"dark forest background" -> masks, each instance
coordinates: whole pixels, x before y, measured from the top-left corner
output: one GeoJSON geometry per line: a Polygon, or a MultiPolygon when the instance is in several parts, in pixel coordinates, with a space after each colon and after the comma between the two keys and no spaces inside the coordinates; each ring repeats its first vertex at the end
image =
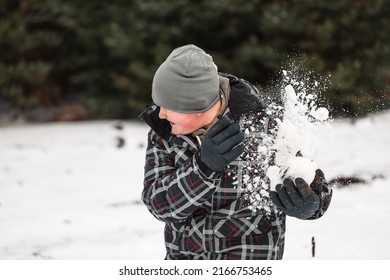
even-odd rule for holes
{"type": "Polygon", "coordinates": [[[220,71],[232,73],[245,79],[256,85],[267,95],[275,95],[282,69],[287,69],[293,65],[306,75],[311,73],[318,78],[326,81],[322,97],[334,117],[353,117],[390,108],[390,0],[312,0],[290,1],[248,0],[242,1],[224,0],[178,1],[158,0],[120,0],[98,1],[54,0],[0,0],[0,113],[11,118],[24,118],[30,121],[54,121],[94,119],[129,119],[137,117],[150,100],[151,83],[154,73],[173,48],[189,43],[194,43],[212,55],[220,71]]]}

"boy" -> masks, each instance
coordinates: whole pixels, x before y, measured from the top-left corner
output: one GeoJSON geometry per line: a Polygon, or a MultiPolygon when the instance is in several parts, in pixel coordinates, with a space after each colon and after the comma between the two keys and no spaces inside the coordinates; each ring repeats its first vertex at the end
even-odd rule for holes
{"type": "Polygon", "coordinates": [[[313,182],[306,182],[300,178],[285,178],[282,184],[276,185],[276,191],[270,191],[269,180],[265,174],[267,168],[271,163],[262,158],[258,148],[265,140],[264,135],[273,135],[277,128],[275,120],[280,112],[276,105],[264,99],[253,85],[232,75],[218,72],[211,56],[195,45],[185,45],[173,51],[155,73],[152,88],[152,97],[154,104],[147,108],[140,116],[151,128],[149,132],[145,163],[144,186],[141,198],[150,212],[159,220],[165,222],[165,244],[167,253],[165,259],[282,259],[284,246],[286,214],[301,219],[316,219],[322,216],[330,204],[332,193],[325,180],[321,170],[317,170],[313,177],[313,182]],[[254,184],[264,184],[263,190],[257,196],[261,207],[256,208],[250,207],[249,196],[254,184]]]}

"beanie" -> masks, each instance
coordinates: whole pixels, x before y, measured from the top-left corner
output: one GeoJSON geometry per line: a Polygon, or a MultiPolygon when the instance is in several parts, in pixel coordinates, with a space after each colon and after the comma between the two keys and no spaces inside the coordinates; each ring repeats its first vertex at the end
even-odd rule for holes
{"type": "Polygon", "coordinates": [[[174,49],[163,63],[159,67],[154,75],[152,87],[152,98],[154,103],[159,106],[178,113],[193,113],[204,112],[211,108],[219,100],[219,81],[217,68],[213,61],[211,56],[207,54],[201,49],[194,45],[190,44],[174,49]]]}

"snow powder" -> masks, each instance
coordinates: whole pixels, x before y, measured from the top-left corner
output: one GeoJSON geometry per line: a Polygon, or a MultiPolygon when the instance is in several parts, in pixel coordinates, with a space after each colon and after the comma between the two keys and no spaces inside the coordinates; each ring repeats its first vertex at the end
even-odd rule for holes
{"type": "MultiPolygon", "coordinates": [[[[289,177],[294,178],[301,177],[309,184],[313,181],[315,174],[315,170],[319,167],[313,160],[315,153],[319,150],[321,145],[323,132],[328,130],[329,111],[323,107],[317,107],[316,102],[319,95],[312,88],[308,90],[305,80],[301,82],[291,75],[294,73],[284,70],[283,73],[286,84],[283,93],[283,99],[285,111],[282,120],[278,120],[278,126],[279,126],[274,144],[272,148],[276,150],[275,159],[275,165],[268,167],[267,174],[271,182],[271,190],[275,189],[276,184],[280,183],[283,179],[289,177]]],[[[313,84],[317,87],[320,83],[316,82],[313,84]]]]}
{"type": "Polygon", "coordinates": [[[251,150],[242,156],[243,161],[255,164],[246,166],[243,170],[242,180],[245,187],[241,190],[249,208],[255,212],[259,211],[267,215],[281,211],[270,201],[269,192],[275,190],[275,186],[282,182],[284,178],[302,178],[309,184],[313,181],[317,165],[314,161],[314,156],[321,146],[323,135],[328,133],[329,111],[323,107],[317,107],[318,92],[321,88],[321,83],[309,81],[308,76],[301,79],[296,78],[294,71],[283,70],[283,85],[280,91],[283,102],[283,107],[271,102],[258,123],[259,116],[255,115],[242,120],[240,124],[245,131],[247,141],[259,143],[257,150],[251,150]],[[273,126],[268,122],[274,122],[273,126]],[[262,132],[265,126],[266,131],[262,132]]]}

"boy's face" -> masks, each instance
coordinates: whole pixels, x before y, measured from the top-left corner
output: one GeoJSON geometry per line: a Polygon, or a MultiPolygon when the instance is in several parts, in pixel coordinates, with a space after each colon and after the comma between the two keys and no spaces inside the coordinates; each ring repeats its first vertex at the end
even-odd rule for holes
{"type": "Polygon", "coordinates": [[[166,109],[160,106],[159,119],[166,119],[170,124],[172,128],[171,132],[176,135],[182,135],[189,134],[204,126],[204,122],[203,113],[197,113],[189,114],[179,113],[172,111],[166,109]]]}

